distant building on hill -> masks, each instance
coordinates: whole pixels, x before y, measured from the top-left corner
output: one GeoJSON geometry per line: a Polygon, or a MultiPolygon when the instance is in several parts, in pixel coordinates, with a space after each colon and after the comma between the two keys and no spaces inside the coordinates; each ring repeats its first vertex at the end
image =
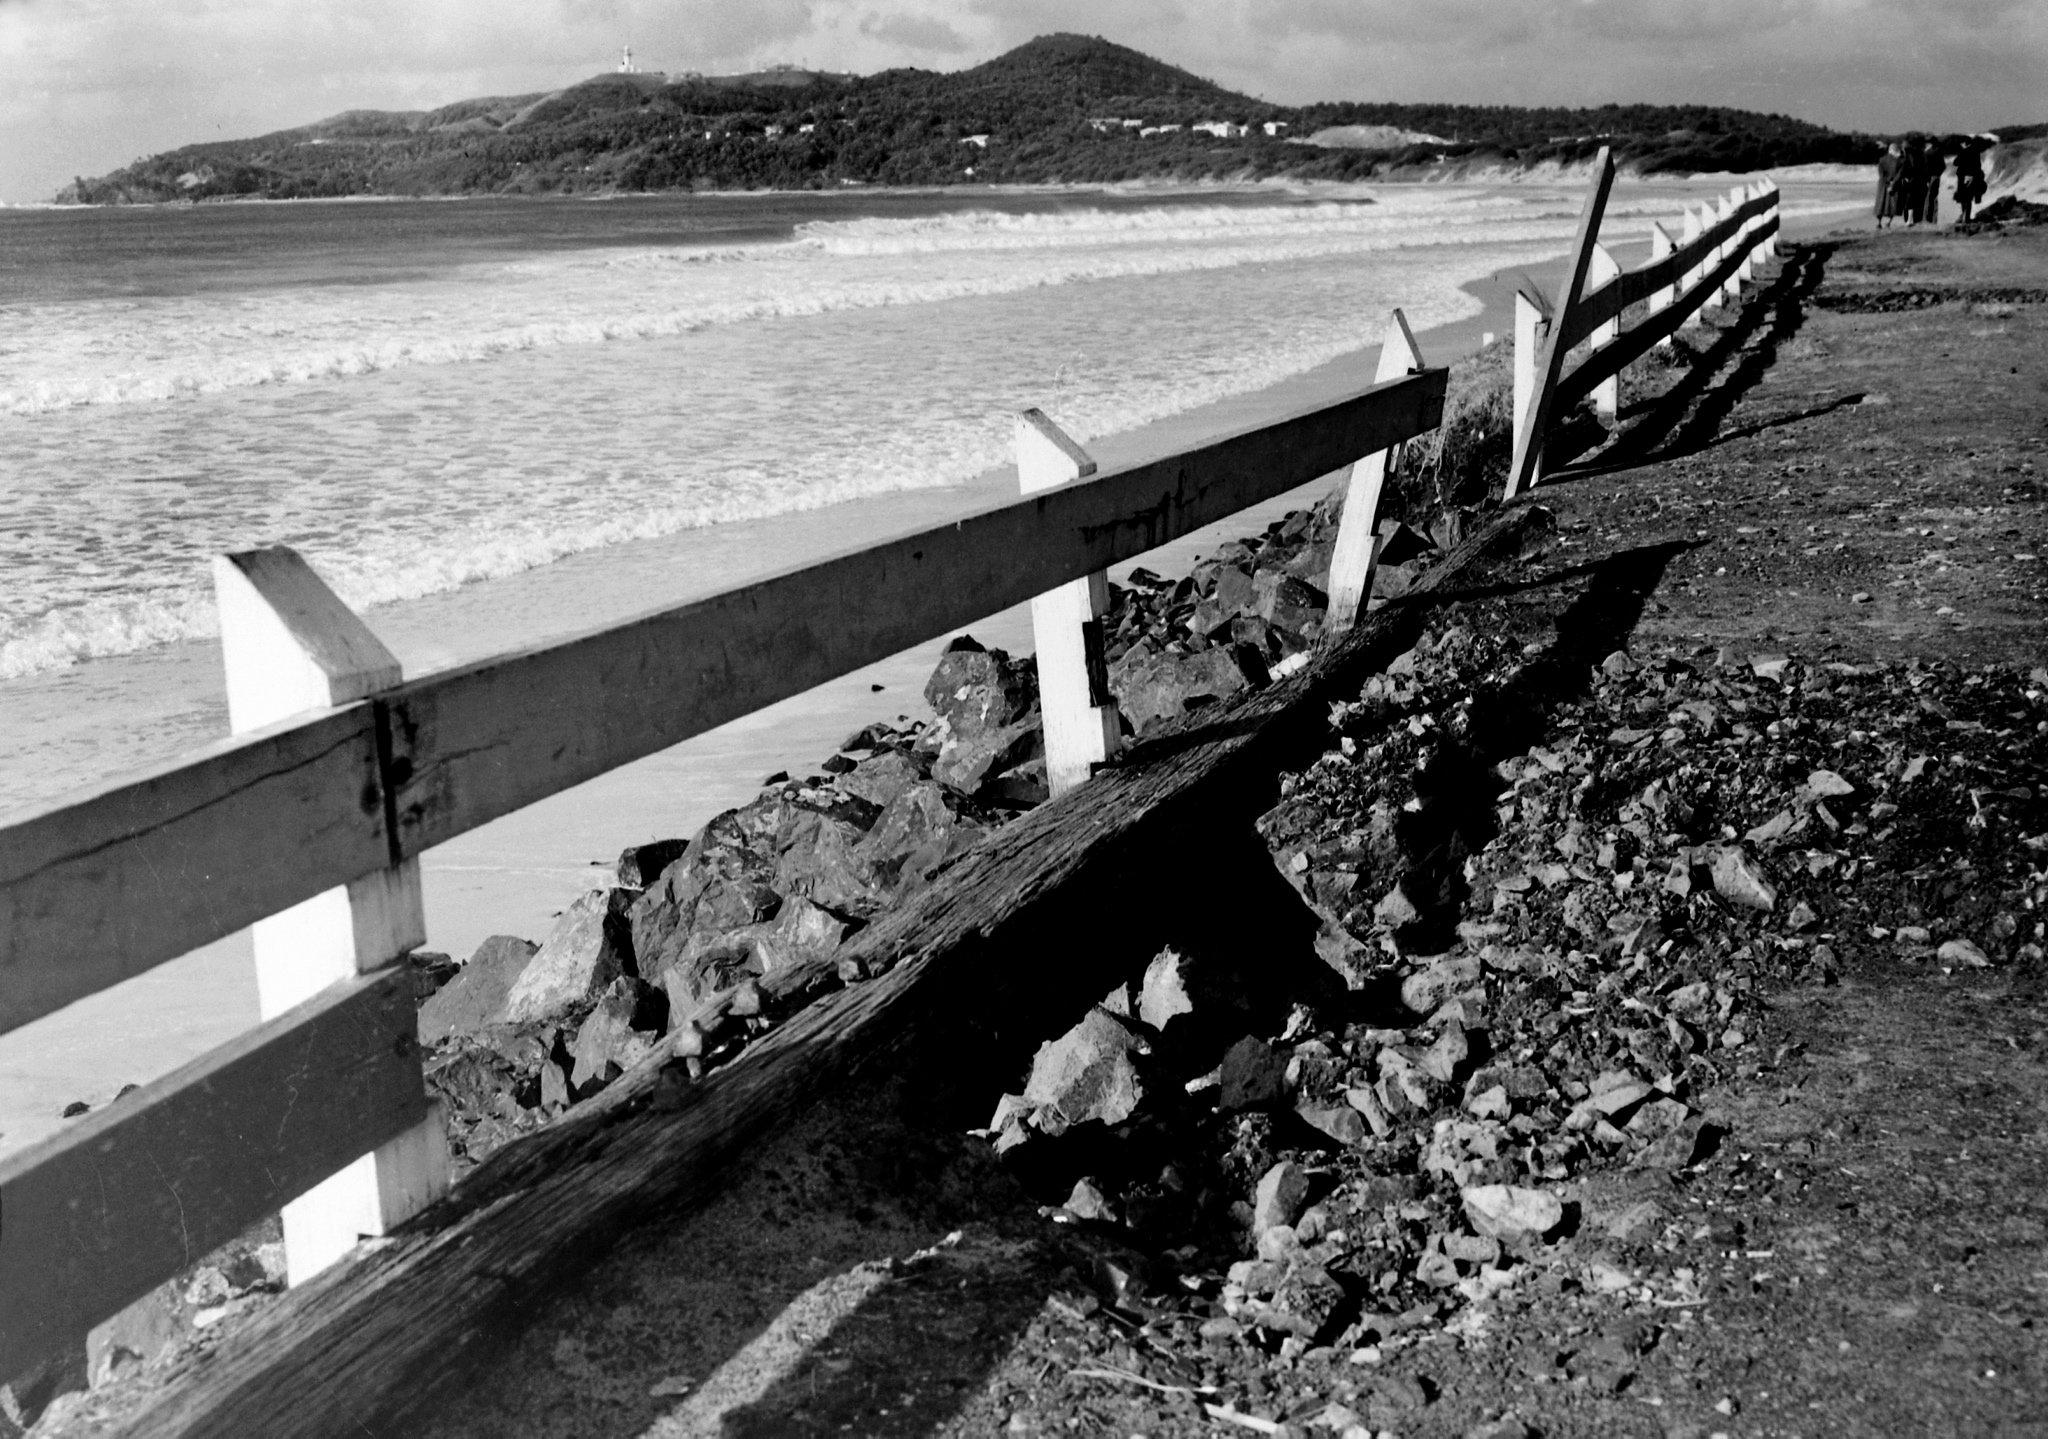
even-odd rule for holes
{"type": "Polygon", "coordinates": [[[617,69],[617,73],[626,75],[637,74],[638,70],[633,58],[633,53],[629,44],[622,48],[622,54],[617,69]]]}

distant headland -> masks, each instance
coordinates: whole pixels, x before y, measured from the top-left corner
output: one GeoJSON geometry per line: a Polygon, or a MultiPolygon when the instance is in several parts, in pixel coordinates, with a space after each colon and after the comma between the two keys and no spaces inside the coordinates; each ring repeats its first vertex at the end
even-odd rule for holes
{"type": "Polygon", "coordinates": [[[1869,163],[1878,141],[1781,116],[1706,106],[1609,105],[1583,109],[1346,102],[1284,107],[1235,92],[1131,49],[1095,37],[1054,33],[957,73],[898,68],[863,77],[788,67],[728,76],[642,72],[627,57],[617,70],[547,93],[463,100],[432,111],[348,111],[309,125],[248,139],[206,142],[150,156],[99,178],[78,178],[57,196],[58,202],[107,203],[384,196],[531,195],[1009,183],[1430,178],[1498,167],[1572,166],[1610,145],[1621,163],[1640,172],[1742,172],[1812,162],[1869,163]]]}

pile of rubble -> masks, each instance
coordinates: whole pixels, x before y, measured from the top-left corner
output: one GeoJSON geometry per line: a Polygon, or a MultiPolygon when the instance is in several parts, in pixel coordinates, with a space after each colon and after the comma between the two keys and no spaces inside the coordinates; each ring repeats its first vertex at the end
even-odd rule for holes
{"type": "Polygon", "coordinates": [[[1280,1032],[1246,1032],[1242,957],[1164,952],[1039,1054],[1020,1093],[1003,1096],[986,1133],[1054,1220],[1096,1244],[1100,1309],[1074,1356],[1207,1411],[1267,1432],[1309,1418],[1354,1435],[1395,1427],[1435,1396],[1377,1365],[1408,1344],[1484,1329],[1493,1312],[1564,1290],[1631,1303],[1640,1318],[1626,1353],[1582,1355],[1576,1371],[1625,1374],[1661,1324],[1689,1324],[1702,1276],[1673,1223],[1691,1205],[1699,1234],[1729,1238],[1693,1191],[1712,1165],[1739,1165],[1715,1091],[1771,1059],[1771,993],[1834,980],[1847,960],[1945,968],[2042,965],[2048,876],[2048,669],[1799,663],[1784,656],[1646,647],[1573,668],[1551,647],[1514,640],[1510,619],[1473,606],[1331,712],[1332,746],[1259,822],[1276,866],[1316,915],[1332,988],[1300,997],[1280,1032]]]}

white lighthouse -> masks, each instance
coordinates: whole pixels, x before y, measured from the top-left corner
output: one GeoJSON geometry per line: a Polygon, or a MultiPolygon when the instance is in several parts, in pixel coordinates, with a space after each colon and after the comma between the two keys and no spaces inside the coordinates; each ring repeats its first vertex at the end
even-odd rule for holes
{"type": "Polygon", "coordinates": [[[629,44],[623,47],[617,73],[628,75],[638,73],[633,58],[633,53],[629,44]]]}

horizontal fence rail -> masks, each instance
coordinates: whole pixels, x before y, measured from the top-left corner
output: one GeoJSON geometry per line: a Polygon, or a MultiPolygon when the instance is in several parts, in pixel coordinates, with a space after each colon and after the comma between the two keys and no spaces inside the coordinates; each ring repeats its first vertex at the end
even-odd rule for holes
{"type": "Polygon", "coordinates": [[[1517,295],[1514,370],[1515,447],[1504,497],[1538,483],[1544,470],[1543,442],[1554,417],[1590,396],[1598,413],[1611,419],[1618,411],[1618,377],[1624,368],[1694,323],[1702,311],[1737,297],[1759,262],[1773,254],[1780,223],[1778,188],[1768,180],[1734,189],[1702,223],[1688,208],[1683,217],[1683,239],[1675,245],[1661,225],[1652,225],[1652,256],[1643,266],[1625,270],[1616,265],[1597,239],[1613,174],[1612,158],[1602,149],[1581,218],[1567,282],[1557,310],[1547,315],[1525,295],[1517,295]],[[1649,312],[1624,329],[1621,320],[1633,306],[1647,305],[1649,312]],[[1590,344],[1580,359],[1567,368],[1569,352],[1590,344]]]}
{"type": "MultiPolygon", "coordinates": [[[[447,1184],[441,1126],[423,1094],[405,950],[418,943],[417,857],[426,849],[531,803],[1008,606],[1077,584],[1091,596],[1107,567],[1350,465],[1355,479],[1442,420],[1447,372],[1423,367],[1409,339],[1396,374],[1340,400],[1092,478],[1084,452],[1059,436],[1059,464],[1019,454],[1026,487],[1049,486],[1005,507],[578,636],[404,682],[386,651],[290,551],[254,551],[218,562],[232,717],[248,733],[0,827],[0,1033],[257,922],[264,1024],[0,1165],[0,1382],[80,1342],[86,1330],[282,1205],[292,1283],[431,1201],[447,1184]]],[[[1077,664],[1066,705],[1103,710],[1086,634],[1067,643],[1077,664]]],[[[1099,624],[1092,600],[1060,622],[1099,624]]],[[[1085,752],[1066,783],[1086,778],[1085,752]]]]}

